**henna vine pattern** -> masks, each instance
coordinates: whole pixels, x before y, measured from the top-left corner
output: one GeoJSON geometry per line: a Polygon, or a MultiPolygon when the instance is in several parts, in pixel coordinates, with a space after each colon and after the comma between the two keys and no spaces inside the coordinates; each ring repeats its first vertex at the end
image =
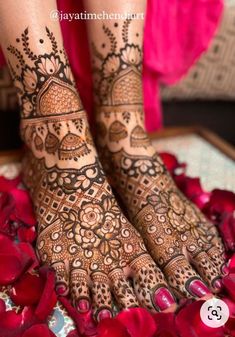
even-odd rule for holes
{"type": "MultiPolygon", "coordinates": [[[[99,52],[99,63],[97,57],[97,52],[93,54],[95,60],[94,79],[97,108],[96,118],[97,124],[97,141],[103,166],[109,177],[112,185],[116,190],[127,209],[130,218],[143,237],[146,245],[155,260],[162,269],[170,285],[177,293],[189,297],[200,295],[193,287],[196,281],[203,286],[200,280],[200,275],[214,291],[217,279],[220,277],[223,260],[220,256],[223,249],[220,239],[206,219],[196,207],[180,193],[159,157],[156,153],[144,128],[144,121],[141,74],[142,54],[142,45],[134,43],[134,38],[130,31],[131,21],[124,21],[122,26],[121,35],[123,44],[119,43],[110,53],[99,52]],[[185,251],[194,264],[195,270],[185,257],[185,251]]],[[[112,33],[115,37],[115,28],[112,33]]]]}
{"type": "MultiPolygon", "coordinates": [[[[119,208],[99,162],[90,132],[86,116],[75,88],[67,59],[51,31],[46,27],[46,35],[51,43],[51,53],[39,55],[30,49],[29,29],[25,30],[16,42],[23,48],[9,47],[9,52],[17,61],[14,67],[10,65],[15,83],[19,90],[20,102],[22,109],[21,135],[28,147],[23,163],[23,177],[25,184],[30,190],[38,222],[37,250],[42,261],[52,266],[56,272],[57,291],[64,296],[69,290],[74,305],[81,311],[88,310],[92,301],[95,315],[99,319],[101,312],[112,315],[112,291],[120,307],[131,307],[141,304],[152,310],[160,309],[159,303],[155,299],[155,294],[158,289],[167,286],[162,274],[148,254],[142,239],[137,231],[128,221],[119,208]],[[135,290],[125,276],[123,268],[128,266],[135,276],[135,290]],[[146,272],[152,276],[144,283],[142,276],[146,277],[146,272]]],[[[115,50],[115,40],[109,29],[105,29],[115,50]]],[[[45,43],[42,38],[39,43],[45,43]]]]}

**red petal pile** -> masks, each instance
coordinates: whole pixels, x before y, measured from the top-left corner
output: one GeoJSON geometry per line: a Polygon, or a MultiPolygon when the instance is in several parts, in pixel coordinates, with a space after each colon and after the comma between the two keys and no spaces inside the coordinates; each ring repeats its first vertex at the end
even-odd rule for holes
{"type": "MultiPolygon", "coordinates": [[[[234,214],[235,208],[235,194],[229,191],[215,190],[210,193],[203,190],[199,178],[191,178],[186,175],[186,164],[180,164],[175,156],[168,153],[162,153],[161,156],[176,182],[178,186],[186,196],[194,202],[218,228],[224,241],[228,258],[230,258],[229,267],[229,274],[223,278],[224,289],[220,296],[229,306],[231,316],[224,327],[214,329],[206,326],[202,323],[199,313],[203,301],[183,301],[176,313],[161,313],[153,314],[142,308],[135,308],[122,311],[114,319],[105,319],[97,325],[93,320],[91,311],[85,314],[79,314],[66,297],[59,297],[60,301],[66,309],[76,325],[76,329],[70,332],[66,337],[212,337],[235,336],[235,253],[235,218],[234,214]]],[[[10,181],[0,176],[0,286],[10,286],[8,293],[12,301],[22,309],[18,312],[11,310],[6,311],[5,303],[0,298],[0,337],[55,337],[54,333],[48,328],[47,319],[52,312],[57,300],[54,288],[55,278],[54,272],[50,268],[40,267],[35,253],[34,244],[36,236],[35,224],[36,224],[31,201],[28,192],[18,187],[20,183],[20,176],[10,181]]]]}

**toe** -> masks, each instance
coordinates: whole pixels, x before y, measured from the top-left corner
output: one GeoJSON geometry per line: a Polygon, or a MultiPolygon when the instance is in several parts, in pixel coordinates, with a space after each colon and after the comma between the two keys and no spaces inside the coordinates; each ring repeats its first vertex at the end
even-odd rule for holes
{"type": "Polygon", "coordinates": [[[68,294],[69,290],[69,281],[68,272],[65,263],[61,261],[62,262],[55,262],[52,264],[52,268],[55,270],[56,276],[56,291],[58,295],[65,296],[68,294]]]}
{"type": "Polygon", "coordinates": [[[124,309],[135,307],[139,306],[139,305],[138,301],[134,292],[134,290],[130,283],[126,278],[122,270],[119,269],[114,271],[110,273],[109,277],[111,282],[112,287],[112,291],[119,306],[124,309]]]}
{"type": "Polygon", "coordinates": [[[218,240],[218,243],[214,245],[213,245],[207,250],[207,254],[208,254],[215,265],[221,274],[227,274],[228,270],[226,265],[226,261],[224,256],[224,252],[221,247],[222,243],[221,244],[218,240]]]}
{"type": "Polygon", "coordinates": [[[94,316],[97,321],[100,321],[105,318],[109,318],[113,316],[112,305],[112,300],[108,276],[102,273],[96,273],[91,275],[92,285],[92,299],[94,316]]]}
{"type": "Polygon", "coordinates": [[[88,276],[86,271],[80,268],[75,268],[71,270],[70,275],[70,289],[71,299],[73,304],[77,309],[80,312],[85,312],[89,311],[90,307],[90,302],[89,285],[88,287],[89,281],[88,276]]]}
{"type": "Polygon", "coordinates": [[[152,311],[174,311],[176,308],[176,303],[174,297],[168,288],[168,287],[163,274],[150,257],[146,257],[145,259],[138,260],[133,263],[132,266],[134,273],[134,286],[137,297],[141,305],[152,311]]]}
{"type": "Polygon", "coordinates": [[[221,278],[221,273],[219,269],[215,264],[207,253],[203,251],[202,251],[193,256],[191,253],[190,258],[191,260],[196,269],[204,281],[209,285],[212,290],[213,291],[217,292],[221,289],[222,285],[221,278]]]}
{"type": "Polygon", "coordinates": [[[163,269],[165,275],[168,283],[178,297],[196,298],[200,298],[211,295],[211,292],[205,283],[201,279],[199,275],[192,267],[186,259],[183,254],[172,257],[169,261],[167,261],[163,269]]]}

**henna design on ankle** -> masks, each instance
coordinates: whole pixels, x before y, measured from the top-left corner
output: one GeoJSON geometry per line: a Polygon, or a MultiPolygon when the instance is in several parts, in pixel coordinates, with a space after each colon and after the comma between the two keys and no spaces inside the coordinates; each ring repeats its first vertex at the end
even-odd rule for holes
{"type": "MultiPolygon", "coordinates": [[[[23,179],[31,193],[38,222],[37,250],[43,262],[52,266],[56,270],[57,291],[64,296],[69,290],[74,304],[80,311],[88,311],[91,303],[91,292],[95,314],[98,319],[105,313],[112,316],[112,302],[111,291],[113,291],[119,305],[125,307],[136,306],[141,303],[152,310],[160,309],[158,302],[154,300],[155,294],[159,287],[167,287],[161,271],[156,268],[153,261],[149,255],[139,234],[122,213],[113,195],[98,159],[89,128],[87,119],[74,85],[72,76],[67,59],[51,31],[46,27],[46,34],[51,44],[51,53],[37,55],[30,47],[29,29],[24,31],[17,43],[23,46],[23,52],[13,46],[9,46],[8,51],[18,60],[16,66],[11,68],[15,84],[19,88],[20,102],[22,108],[21,135],[29,150],[24,159],[23,168],[23,179]],[[128,266],[136,274],[135,287],[139,289],[138,300],[131,284],[127,281],[123,268],[128,266]],[[142,289],[139,284],[145,274],[145,267],[151,276],[142,289]],[[92,283],[92,291],[88,290],[92,283]]],[[[114,124],[113,135],[114,141],[127,136],[125,130],[119,131],[114,124]]],[[[114,37],[108,29],[104,29],[112,44],[113,52],[117,46],[114,37]]],[[[41,38],[40,43],[45,43],[41,38]]]]}
{"type": "MultiPolygon", "coordinates": [[[[22,109],[22,118],[32,118],[42,116],[53,116],[59,114],[66,114],[81,110],[82,106],[74,85],[74,81],[67,58],[63,49],[59,49],[53,33],[46,26],[46,32],[52,48],[50,54],[46,53],[37,55],[31,50],[29,43],[30,40],[28,27],[21,35],[21,38],[17,38],[16,41],[23,50],[23,53],[16,47],[11,45],[7,48],[10,54],[15,57],[18,63],[14,67],[8,59],[9,65],[15,85],[18,90],[20,102],[22,109]]],[[[44,44],[44,40],[40,40],[40,43],[44,44]]]]}
{"type": "MultiPolygon", "coordinates": [[[[223,260],[212,242],[212,232],[208,230],[210,226],[205,218],[195,206],[180,193],[159,157],[156,153],[144,128],[144,120],[142,92],[142,46],[135,41],[133,34],[130,34],[131,21],[124,21],[118,38],[115,34],[115,28],[109,33],[120,41],[120,35],[123,39],[113,50],[111,44],[109,50],[99,50],[93,43],[94,71],[94,77],[95,95],[97,107],[96,115],[97,129],[97,142],[102,163],[112,185],[116,190],[127,210],[129,217],[144,239],[147,247],[155,260],[164,271],[170,285],[179,294],[190,297],[200,295],[191,289],[193,284],[202,276],[212,289],[221,272],[220,268],[223,264],[223,260]],[[198,274],[192,267],[184,256],[185,250],[194,263],[198,272],[198,274]]],[[[103,34],[108,34],[106,29],[103,34]]],[[[202,281],[197,281],[202,285],[202,281]]]]}

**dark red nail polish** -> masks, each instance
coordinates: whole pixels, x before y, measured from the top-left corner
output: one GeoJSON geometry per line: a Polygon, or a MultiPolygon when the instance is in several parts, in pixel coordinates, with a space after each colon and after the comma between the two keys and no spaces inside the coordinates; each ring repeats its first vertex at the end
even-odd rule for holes
{"type": "Polygon", "coordinates": [[[221,289],[223,285],[223,284],[221,279],[217,279],[213,284],[214,287],[218,289],[221,289]]]}
{"type": "Polygon", "coordinates": [[[64,285],[59,285],[56,287],[56,291],[58,295],[62,295],[66,293],[67,289],[68,288],[64,285]]]}
{"type": "Polygon", "coordinates": [[[100,321],[107,318],[112,318],[112,315],[110,311],[106,309],[103,309],[98,315],[98,321],[100,321]]]}
{"type": "Polygon", "coordinates": [[[200,297],[202,297],[206,295],[211,293],[211,291],[209,289],[202,281],[198,280],[193,280],[195,281],[192,281],[189,287],[190,292],[195,296],[200,297]]]}
{"type": "Polygon", "coordinates": [[[159,307],[161,309],[159,310],[164,310],[168,308],[172,305],[176,303],[175,302],[174,298],[170,292],[167,288],[161,288],[157,290],[154,295],[154,301],[155,305],[159,307]]]}
{"type": "Polygon", "coordinates": [[[223,275],[224,274],[226,275],[229,274],[229,267],[228,269],[227,265],[224,265],[222,268],[223,275]]]}
{"type": "Polygon", "coordinates": [[[77,305],[77,309],[81,312],[88,312],[90,307],[90,305],[88,301],[89,300],[83,299],[82,299],[78,301],[77,305]]]}

